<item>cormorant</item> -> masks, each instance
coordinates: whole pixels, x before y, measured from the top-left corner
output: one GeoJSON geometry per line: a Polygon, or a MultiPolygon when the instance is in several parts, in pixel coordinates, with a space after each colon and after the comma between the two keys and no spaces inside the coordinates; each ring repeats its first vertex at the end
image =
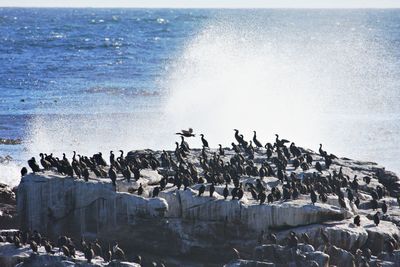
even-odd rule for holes
{"type": "Polygon", "coordinates": [[[40,170],[39,166],[36,161],[34,157],[32,157],[29,161],[28,159],[28,164],[30,168],[31,168],[34,173],[37,172],[41,171],[40,170]]]}
{"type": "Polygon", "coordinates": [[[380,212],[376,212],[374,216],[373,217],[374,222],[376,226],[378,226],[380,222],[380,217],[379,219],[380,212]]]}
{"type": "Polygon", "coordinates": [[[258,198],[260,201],[260,205],[264,203],[266,199],[266,195],[264,191],[261,191],[258,196],[258,198]]]}
{"type": "Polygon", "coordinates": [[[215,187],[213,181],[210,186],[209,191],[210,197],[212,197],[214,192],[215,192],[215,187]]]}
{"type": "Polygon", "coordinates": [[[386,214],[388,209],[388,207],[385,200],[383,200],[382,203],[381,208],[383,213],[386,214]]]}
{"type": "Polygon", "coordinates": [[[180,134],[178,131],[176,134],[179,135],[186,137],[195,137],[195,134],[193,134],[193,130],[194,129],[190,128],[187,130],[181,130],[180,134]]]}
{"type": "Polygon", "coordinates": [[[115,171],[113,166],[111,166],[108,172],[108,174],[111,180],[114,187],[116,186],[117,175],[115,171]]]}
{"type": "Polygon", "coordinates": [[[354,217],[354,224],[358,226],[360,226],[360,216],[358,215],[354,217]]]}
{"type": "Polygon", "coordinates": [[[201,196],[205,191],[205,187],[206,186],[202,185],[199,187],[198,196],[201,196]]]}
{"type": "Polygon", "coordinates": [[[140,184],[140,185],[137,192],[138,195],[142,195],[144,190],[141,183],[140,184]]]}
{"type": "Polygon", "coordinates": [[[26,167],[23,167],[21,170],[21,175],[22,177],[26,175],[28,171],[26,167]]]}
{"type": "Polygon", "coordinates": [[[229,195],[228,183],[227,185],[226,183],[226,186],[223,191],[223,194],[225,201],[229,195]]]}
{"type": "Polygon", "coordinates": [[[207,140],[205,139],[203,134],[200,134],[202,143],[203,144],[203,148],[204,147],[210,148],[209,147],[207,140]]]}
{"type": "Polygon", "coordinates": [[[313,205],[315,205],[315,204],[317,201],[317,196],[315,192],[313,192],[315,191],[311,189],[310,194],[311,200],[313,205]]]}
{"type": "Polygon", "coordinates": [[[252,131],[254,132],[253,141],[255,145],[259,148],[263,147],[263,146],[259,140],[257,140],[256,133],[256,131],[252,131]]]}

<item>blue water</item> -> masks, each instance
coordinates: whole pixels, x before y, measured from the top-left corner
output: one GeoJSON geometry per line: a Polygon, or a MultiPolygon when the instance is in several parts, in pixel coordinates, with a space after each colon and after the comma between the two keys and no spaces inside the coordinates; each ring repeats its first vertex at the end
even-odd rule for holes
{"type": "MultiPolygon", "coordinates": [[[[115,9],[24,9],[2,8],[0,14],[0,138],[23,138],[23,145],[0,146],[0,156],[11,155],[20,164],[40,151],[58,153],[75,150],[90,153],[112,149],[157,148],[173,148],[176,130],[191,126],[205,134],[213,146],[231,143],[234,128],[240,128],[249,139],[253,129],[259,131],[259,135],[265,142],[272,140],[276,131],[302,145],[316,149],[321,141],[334,154],[378,162],[395,171],[400,171],[400,161],[396,155],[400,148],[400,28],[400,10],[229,10],[115,9]]],[[[1,179],[9,181],[10,170],[3,166],[1,179]]]]}

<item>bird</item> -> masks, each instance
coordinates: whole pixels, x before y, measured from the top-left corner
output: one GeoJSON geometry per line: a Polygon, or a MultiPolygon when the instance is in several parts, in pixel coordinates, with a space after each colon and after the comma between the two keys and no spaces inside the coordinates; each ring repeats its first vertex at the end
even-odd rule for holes
{"type": "Polygon", "coordinates": [[[215,188],[214,183],[211,183],[209,190],[210,197],[212,197],[214,192],[215,192],[215,188]]]}
{"type": "Polygon", "coordinates": [[[40,170],[40,168],[36,161],[35,157],[32,157],[29,161],[28,159],[28,164],[31,169],[32,169],[33,173],[41,171],[40,170]]]}
{"type": "Polygon", "coordinates": [[[138,195],[142,195],[144,190],[141,183],[140,184],[140,185],[137,192],[138,195]]]}
{"type": "Polygon", "coordinates": [[[180,135],[186,137],[195,137],[195,133],[194,135],[193,130],[194,129],[190,128],[187,130],[181,130],[181,132],[177,132],[176,135],[180,135]]]}
{"type": "Polygon", "coordinates": [[[313,191],[315,190],[311,190],[310,194],[312,203],[314,206],[317,201],[317,196],[315,192],[313,191]]]}
{"type": "Polygon", "coordinates": [[[356,216],[355,216],[353,221],[356,226],[360,226],[360,216],[358,215],[356,216]]]}
{"type": "Polygon", "coordinates": [[[116,186],[117,175],[115,171],[113,166],[111,166],[108,172],[108,174],[111,180],[114,187],[116,186]]]}
{"type": "Polygon", "coordinates": [[[208,141],[204,138],[204,134],[200,134],[202,143],[203,144],[203,148],[204,147],[210,148],[209,147],[208,141]]]}
{"type": "Polygon", "coordinates": [[[376,212],[374,216],[373,217],[374,223],[377,227],[379,225],[380,221],[380,216],[379,218],[380,212],[376,212]]]}
{"type": "Polygon", "coordinates": [[[388,207],[385,200],[383,200],[382,203],[381,207],[383,214],[386,214],[388,209],[388,207]]]}
{"type": "Polygon", "coordinates": [[[229,195],[228,183],[227,185],[226,183],[226,186],[223,191],[223,194],[225,201],[229,195]]]}
{"type": "Polygon", "coordinates": [[[199,187],[198,196],[200,196],[205,192],[205,188],[206,189],[204,185],[202,185],[199,187]]]}
{"type": "Polygon", "coordinates": [[[254,144],[259,148],[263,147],[263,146],[259,140],[257,140],[256,133],[256,131],[253,131],[254,134],[253,139],[254,144]]]}
{"type": "Polygon", "coordinates": [[[23,167],[21,170],[21,177],[25,176],[26,175],[28,171],[26,167],[23,167]]]}
{"type": "Polygon", "coordinates": [[[260,201],[260,205],[261,205],[265,202],[266,198],[266,195],[264,191],[261,191],[258,196],[258,198],[260,201]]]}

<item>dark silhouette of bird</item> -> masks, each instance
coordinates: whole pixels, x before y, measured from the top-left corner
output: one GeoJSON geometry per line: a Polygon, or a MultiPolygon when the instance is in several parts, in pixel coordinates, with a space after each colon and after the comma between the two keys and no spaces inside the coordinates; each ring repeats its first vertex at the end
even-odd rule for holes
{"type": "Polygon", "coordinates": [[[202,143],[203,145],[203,147],[205,147],[209,148],[208,141],[205,139],[203,134],[200,134],[202,143]]]}
{"type": "Polygon", "coordinates": [[[354,217],[354,221],[353,221],[355,225],[360,226],[360,216],[358,215],[354,217]]]}
{"type": "Polygon", "coordinates": [[[190,128],[187,130],[181,130],[181,132],[178,132],[175,134],[180,135],[186,137],[195,137],[195,133],[194,135],[193,130],[194,129],[190,128]]]}
{"type": "Polygon", "coordinates": [[[388,207],[386,203],[386,201],[382,201],[382,203],[381,208],[383,213],[386,214],[387,213],[388,207]]]}
{"type": "Polygon", "coordinates": [[[137,192],[138,195],[142,195],[144,190],[141,183],[140,184],[140,185],[137,192]]]}
{"type": "Polygon", "coordinates": [[[31,168],[34,173],[37,172],[41,171],[40,170],[39,166],[36,161],[34,157],[32,157],[29,161],[28,159],[28,164],[30,168],[31,168]]]}
{"type": "Polygon", "coordinates": [[[373,217],[374,222],[376,226],[378,226],[380,222],[380,216],[379,218],[380,212],[376,212],[374,216],[373,217]]]}
{"type": "Polygon", "coordinates": [[[317,201],[317,196],[315,192],[313,191],[315,190],[311,190],[310,193],[311,200],[313,205],[315,205],[315,204],[317,201]]]}
{"type": "Polygon", "coordinates": [[[200,196],[204,193],[206,188],[205,189],[205,185],[202,185],[199,187],[198,196],[200,196]]]}
{"type": "Polygon", "coordinates": [[[117,174],[115,171],[113,166],[111,166],[108,172],[109,177],[111,180],[114,187],[116,186],[117,174]]]}
{"type": "Polygon", "coordinates": [[[23,167],[21,170],[21,177],[25,176],[26,175],[28,171],[26,167],[23,167]]]}
{"type": "Polygon", "coordinates": [[[259,202],[260,200],[260,205],[264,203],[266,199],[266,195],[264,191],[261,191],[258,196],[259,202]]]}
{"type": "Polygon", "coordinates": [[[256,131],[252,131],[254,132],[253,141],[255,145],[259,148],[263,147],[263,146],[259,140],[257,140],[256,133],[256,131]]]}
{"type": "Polygon", "coordinates": [[[223,191],[223,194],[225,201],[229,195],[229,192],[228,185],[227,183],[223,191]]]}
{"type": "Polygon", "coordinates": [[[215,188],[214,183],[211,183],[209,190],[210,197],[212,197],[214,192],[215,192],[215,188]]]}

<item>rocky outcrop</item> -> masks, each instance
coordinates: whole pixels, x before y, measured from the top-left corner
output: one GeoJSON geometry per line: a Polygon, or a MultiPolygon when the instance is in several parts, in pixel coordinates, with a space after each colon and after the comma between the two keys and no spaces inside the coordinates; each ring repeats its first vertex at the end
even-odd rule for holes
{"type": "Polygon", "coordinates": [[[92,259],[91,263],[87,263],[83,253],[79,251],[76,252],[75,258],[67,257],[57,252],[53,255],[50,255],[45,252],[44,247],[38,247],[38,253],[33,253],[29,246],[23,246],[17,249],[14,244],[6,243],[0,243],[0,266],[5,267],[41,267],[46,266],[69,267],[133,267],[140,267],[140,265],[135,263],[127,262],[114,261],[107,263],[100,257],[96,257],[92,259]]]}
{"type": "MultiPolygon", "coordinates": [[[[273,250],[272,254],[263,252],[262,255],[275,255],[272,259],[267,256],[257,257],[252,261],[234,261],[232,266],[256,266],[284,261],[288,259],[296,260],[286,246],[285,242],[289,231],[295,231],[299,237],[306,232],[310,237],[310,245],[304,245],[301,249],[302,261],[319,266],[328,266],[330,258],[334,257],[332,264],[341,263],[351,266],[354,262],[353,252],[360,248],[369,247],[375,256],[381,252],[385,241],[400,236],[394,223],[382,221],[387,217],[396,222],[400,214],[390,210],[398,210],[397,202],[391,197],[385,198],[391,208],[387,215],[381,217],[380,227],[375,227],[368,211],[371,198],[370,194],[378,185],[387,184],[394,185],[399,179],[376,164],[345,159],[335,159],[329,170],[325,170],[325,164],[319,155],[311,152],[314,159],[309,170],[294,169],[291,165],[287,167],[287,177],[293,173],[297,180],[324,179],[341,169],[349,184],[358,176],[358,190],[354,190],[354,195],[360,199],[361,203],[358,209],[353,201],[348,200],[346,190],[342,188],[345,206],[339,203],[337,195],[329,192],[325,204],[319,198],[315,206],[311,203],[309,193],[301,194],[295,199],[284,200],[279,199],[270,204],[260,204],[248,190],[256,185],[257,175],[242,174],[240,178],[244,191],[243,199],[233,199],[231,195],[225,200],[223,196],[224,184],[215,184],[215,192],[210,196],[210,183],[192,184],[185,190],[179,189],[171,183],[176,172],[175,168],[140,169],[140,179],[127,182],[119,173],[115,189],[108,178],[100,179],[91,177],[89,182],[56,174],[52,170],[23,177],[18,188],[17,201],[22,229],[38,230],[51,237],[55,237],[61,233],[71,235],[78,239],[82,236],[96,237],[106,242],[118,240],[122,247],[135,251],[140,249],[167,255],[175,255],[188,254],[195,257],[220,260],[234,247],[250,258],[261,232],[277,234],[279,246],[261,243],[268,247],[259,246],[264,250],[273,250]],[[155,187],[159,187],[162,177],[168,177],[169,181],[156,197],[152,197],[155,187]],[[321,228],[327,235],[330,242],[328,248],[321,240],[321,228]],[[361,227],[353,225],[353,217],[357,214],[361,216],[361,227]],[[323,170],[318,174],[314,166],[316,161],[321,162],[323,170]],[[206,187],[203,196],[198,196],[201,185],[206,187]],[[140,184],[144,190],[141,196],[136,195],[140,184]],[[362,178],[366,176],[370,177],[370,183],[366,183],[362,178]],[[313,249],[322,247],[319,252],[313,249]]],[[[264,176],[259,180],[268,194],[273,187],[283,191],[283,184],[277,177],[264,176]]],[[[201,150],[191,150],[186,159],[191,163],[203,180],[205,175],[198,160],[201,150]]],[[[148,153],[159,158],[160,152],[145,151],[129,152],[128,159],[148,153]]],[[[266,158],[265,153],[261,150],[255,154],[254,162],[258,167],[266,158]]],[[[226,149],[226,154],[221,160],[227,163],[235,153],[226,149]]],[[[230,193],[234,187],[232,183],[228,185],[230,193]]],[[[232,257],[227,257],[223,262],[228,262],[232,257]]],[[[393,188],[387,188],[391,193],[395,192],[393,188]]]]}

